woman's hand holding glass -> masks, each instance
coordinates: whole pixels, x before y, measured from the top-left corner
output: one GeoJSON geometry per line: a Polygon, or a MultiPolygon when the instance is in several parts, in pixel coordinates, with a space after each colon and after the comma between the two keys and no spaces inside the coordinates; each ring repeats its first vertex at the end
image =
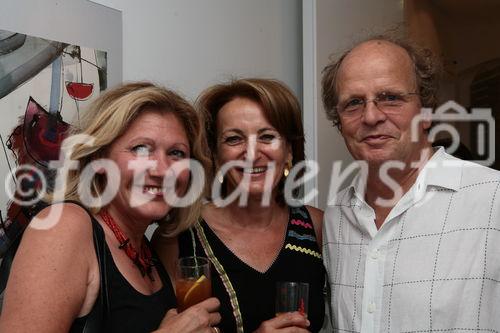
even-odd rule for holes
{"type": "Polygon", "coordinates": [[[210,263],[208,259],[203,257],[184,257],[177,260],[176,275],[176,280],[175,284],[178,309],[173,309],[169,310],[156,333],[165,332],[208,332],[213,333],[218,331],[214,326],[220,322],[221,316],[217,311],[220,304],[216,298],[211,297],[210,263]]]}
{"type": "Polygon", "coordinates": [[[305,333],[309,332],[307,328],[311,325],[309,321],[304,315],[299,312],[290,312],[286,313],[283,313],[269,320],[263,322],[259,327],[254,333],[270,333],[274,332],[285,333],[305,333]]]}
{"type": "Polygon", "coordinates": [[[212,297],[190,307],[179,313],[176,308],[168,311],[159,327],[154,333],[213,333],[218,331],[214,327],[220,322],[221,318],[220,314],[217,311],[220,304],[216,298],[212,297]]]}
{"type": "Polygon", "coordinates": [[[210,268],[210,261],[204,257],[191,256],[191,257],[178,258],[176,270],[176,281],[175,283],[177,302],[179,313],[192,306],[212,296],[210,268]]]}
{"type": "Polygon", "coordinates": [[[307,328],[308,328],[310,324],[307,318],[309,287],[308,283],[292,282],[278,282],[276,285],[276,317],[270,320],[263,322],[255,333],[280,332],[308,332],[307,328]]]}

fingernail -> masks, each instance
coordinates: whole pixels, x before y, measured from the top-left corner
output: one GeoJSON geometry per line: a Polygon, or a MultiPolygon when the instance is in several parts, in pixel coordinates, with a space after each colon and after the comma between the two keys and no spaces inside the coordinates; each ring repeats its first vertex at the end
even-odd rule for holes
{"type": "Polygon", "coordinates": [[[310,326],[310,321],[308,320],[306,320],[306,325],[309,326],[310,326]]]}

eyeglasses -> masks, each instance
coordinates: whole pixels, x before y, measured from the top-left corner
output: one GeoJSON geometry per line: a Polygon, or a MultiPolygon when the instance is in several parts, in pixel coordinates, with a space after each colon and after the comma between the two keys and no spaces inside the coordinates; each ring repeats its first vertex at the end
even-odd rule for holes
{"type": "Polygon", "coordinates": [[[353,98],[341,103],[337,107],[337,111],[341,116],[352,117],[361,115],[369,102],[373,102],[379,110],[385,113],[390,113],[394,111],[399,111],[404,105],[410,101],[410,97],[419,94],[415,92],[403,93],[381,92],[373,99],[353,98]]]}

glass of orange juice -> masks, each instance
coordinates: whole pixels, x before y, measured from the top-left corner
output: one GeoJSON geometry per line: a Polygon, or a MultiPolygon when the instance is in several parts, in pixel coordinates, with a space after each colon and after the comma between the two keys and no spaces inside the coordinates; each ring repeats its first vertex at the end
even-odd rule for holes
{"type": "Polygon", "coordinates": [[[212,293],[211,289],[210,268],[210,263],[208,259],[204,257],[192,256],[194,257],[187,257],[179,258],[177,266],[176,287],[176,294],[179,312],[183,311],[189,307],[198,303],[210,297],[212,293]]]}

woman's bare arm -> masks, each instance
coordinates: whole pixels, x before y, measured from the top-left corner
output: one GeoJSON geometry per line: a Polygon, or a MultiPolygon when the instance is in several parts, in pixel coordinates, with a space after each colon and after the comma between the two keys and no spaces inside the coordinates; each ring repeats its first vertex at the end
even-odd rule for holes
{"type": "Polygon", "coordinates": [[[57,204],[49,207],[41,211],[36,218],[46,218],[52,208],[63,207],[60,220],[48,229],[37,229],[44,224],[36,221],[26,229],[14,260],[7,285],[0,323],[0,332],[67,332],[75,318],[89,312],[97,296],[99,285],[99,275],[97,261],[93,244],[92,227],[89,217],[83,209],[73,204],[57,204]]]}

